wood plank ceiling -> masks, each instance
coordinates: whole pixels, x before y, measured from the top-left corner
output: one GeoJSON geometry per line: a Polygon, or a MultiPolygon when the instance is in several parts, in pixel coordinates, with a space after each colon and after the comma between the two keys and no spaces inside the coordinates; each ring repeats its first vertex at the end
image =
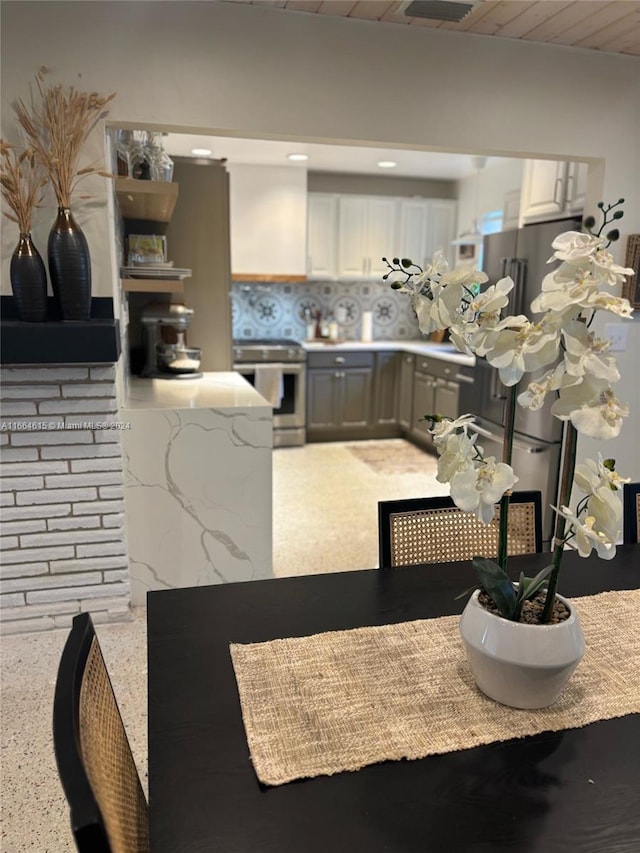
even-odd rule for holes
{"type": "Polygon", "coordinates": [[[292,11],[336,16],[421,27],[447,29],[461,32],[563,45],[640,56],[640,3],[635,0],[535,0],[479,0],[471,12],[458,22],[453,22],[405,16],[400,10],[405,5],[397,0],[230,0],[292,11]]]}

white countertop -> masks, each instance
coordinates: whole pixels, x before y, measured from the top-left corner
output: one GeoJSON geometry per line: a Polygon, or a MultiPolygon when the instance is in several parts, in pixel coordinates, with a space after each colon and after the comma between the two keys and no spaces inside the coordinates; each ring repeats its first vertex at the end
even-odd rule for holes
{"type": "Polygon", "coordinates": [[[360,341],[326,342],[304,341],[303,346],[307,352],[326,352],[355,350],[378,351],[398,351],[430,357],[440,360],[448,361],[463,366],[474,366],[476,357],[460,353],[451,343],[438,343],[420,340],[400,340],[398,341],[378,341],[364,342],[360,341]]]}
{"type": "Polygon", "coordinates": [[[145,410],[168,409],[179,410],[204,408],[217,410],[262,407],[272,410],[267,402],[244,377],[234,372],[205,372],[201,378],[187,379],[147,379],[135,377],[130,379],[128,392],[123,408],[134,410],[145,410]]]}

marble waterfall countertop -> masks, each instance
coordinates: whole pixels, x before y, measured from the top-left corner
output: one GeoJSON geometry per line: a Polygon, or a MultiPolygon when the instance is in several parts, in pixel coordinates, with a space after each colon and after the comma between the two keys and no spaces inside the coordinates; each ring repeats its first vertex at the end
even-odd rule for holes
{"type": "Polygon", "coordinates": [[[178,410],[199,409],[214,409],[219,410],[264,407],[269,405],[245,378],[234,372],[204,372],[201,378],[187,379],[155,379],[131,378],[123,408],[133,410],[145,410],[168,409],[178,410]]]}
{"type": "Polygon", "coordinates": [[[357,341],[334,342],[328,341],[306,341],[302,343],[307,352],[314,352],[323,351],[332,352],[360,350],[373,351],[397,351],[431,357],[440,360],[448,361],[463,366],[474,366],[476,357],[460,353],[451,343],[438,343],[421,340],[399,340],[397,341],[373,341],[369,342],[357,341]]]}

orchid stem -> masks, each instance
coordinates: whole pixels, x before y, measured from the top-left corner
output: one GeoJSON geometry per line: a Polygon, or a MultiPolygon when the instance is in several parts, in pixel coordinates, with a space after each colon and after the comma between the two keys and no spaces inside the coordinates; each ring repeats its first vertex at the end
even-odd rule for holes
{"type": "MultiPolygon", "coordinates": [[[[502,462],[511,467],[513,444],[518,384],[516,383],[509,390],[505,405],[505,424],[502,462]]],[[[510,491],[507,491],[502,497],[500,502],[499,535],[497,563],[506,572],[508,555],[508,523],[510,491]]]]}
{"type": "MultiPolygon", "coordinates": [[[[576,461],[577,443],[578,432],[571,423],[567,422],[562,464],[562,472],[560,488],[558,499],[558,509],[569,505],[570,501],[576,461]]],[[[549,577],[547,592],[541,620],[543,624],[549,622],[557,589],[559,573],[564,552],[565,532],[565,518],[558,513],[556,517],[555,543],[553,555],[553,569],[549,577]]]]}

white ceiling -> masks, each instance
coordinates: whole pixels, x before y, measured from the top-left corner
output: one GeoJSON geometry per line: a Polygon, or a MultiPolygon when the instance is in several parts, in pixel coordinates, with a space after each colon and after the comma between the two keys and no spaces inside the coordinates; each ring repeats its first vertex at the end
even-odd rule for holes
{"type": "MultiPolygon", "coordinates": [[[[212,150],[212,158],[226,158],[229,164],[250,164],[288,166],[312,171],[451,180],[458,180],[475,174],[476,168],[472,154],[452,154],[421,151],[320,144],[316,143],[201,136],[171,133],[163,137],[164,148],[170,155],[191,157],[193,148],[207,148],[212,150]],[[310,158],[303,162],[290,162],[286,156],[292,153],[305,153],[310,158]],[[384,169],[377,166],[378,160],[392,160],[398,163],[396,168],[384,169]]],[[[486,165],[500,163],[502,158],[489,158],[486,165]]]]}

